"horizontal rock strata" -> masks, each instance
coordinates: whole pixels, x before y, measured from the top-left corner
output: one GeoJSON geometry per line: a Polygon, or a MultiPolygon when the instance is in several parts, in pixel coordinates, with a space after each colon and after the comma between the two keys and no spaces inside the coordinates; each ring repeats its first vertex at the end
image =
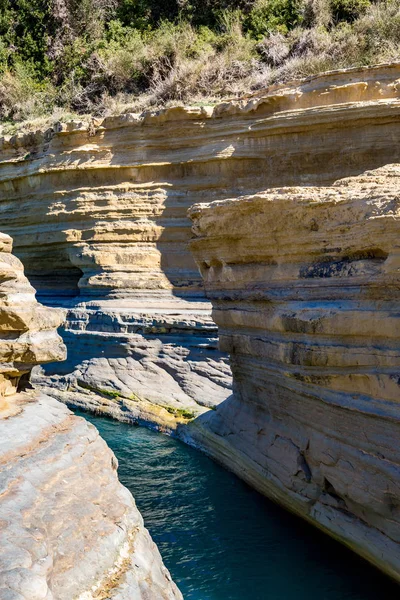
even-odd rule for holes
{"type": "Polygon", "coordinates": [[[65,316],[63,311],[55,309],[49,309],[36,302],[35,293],[24,274],[23,266],[20,260],[11,254],[12,248],[12,239],[8,235],[0,233],[0,399],[12,395],[16,392],[22,376],[28,374],[36,364],[64,360],[66,355],[66,349],[56,329],[62,322],[65,316]]]}
{"type": "Polygon", "coordinates": [[[47,131],[4,138],[0,146],[0,202],[3,230],[14,237],[16,254],[22,259],[29,278],[40,294],[76,296],[79,289],[82,295],[123,297],[142,295],[146,291],[170,290],[181,295],[203,294],[201,280],[187,246],[191,229],[185,212],[193,203],[246,194],[273,186],[323,184],[395,161],[399,158],[398,140],[400,133],[400,64],[333,73],[261,92],[258,96],[210,107],[172,108],[152,113],[120,115],[94,122],[90,128],[79,123],[62,124],[47,131]]]}
{"type": "Polygon", "coordinates": [[[66,348],[55,330],[65,316],[63,311],[44,307],[35,300],[35,292],[24,275],[22,263],[11,254],[12,239],[0,233],[0,560],[0,600],[148,600],[183,599],[164,566],[158,551],[144,526],[131,494],[119,483],[116,472],[117,461],[94,427],[81,418],[76,417],[62,404],[50,397],[27,389],[27,376],[34,365],[42,362],[64,360],[66,348]]]}
{"type": "Polygon", "coordinates": [[[211,319],[211,310],[208,303],[171,299],[170,304],[165,300],[162,308],[149,299],[134,302],[121,300],[109,301],[93,301],[77,304],[68,310],[68,319],[63,334],[68,350],[68,359],[63,365],[53,364],[35,374],[35,382],[48,392],[72,406],[110,415],[123,421],[140,423],[173,433],[178,425],[186,422],[226,399],[231,390],[231,374],[226,355],[218,350],[215,325],[211,319]]]}
{"type": "Polygon", "coordinates": [[[196,237],[190,245],[202,272],[220,334],[221,349],[230,353],[235,393],[214,412],[199,419],[192,433],[195,442],[264,493],[330,533],[400,582],[400,407],[400,331],[399,302],[400,166],[396,164],[339,181],[334,186],[274,189],[241,198],[194,206],[191,212],[196,237]]]}
{"type": "MultiPolygon", "coordinates": [[[[205,308],[201,278],[186,246],[191,234],[186,212],[193,203],[240,196],[278,185],[323,185],[400,159],[400,135],[399,64],[366,69],[338,72],[265,90],[251,97],[210,107],[172,108],[152,113],[122,115],[93,122],[90,127],[79,123],[61,124],[45,132],[15,136],[2,141],[0,149],[0,205],[3,229],[15,238],[15,248],[35,286],[50,305],[60,304],[62,298],[71,298],[64,339],[68,344],[75,402],[87,403],[87,394],[77,383],[104,390],[104,381],[93,374],[106,368],[109,375],[108,393],[141,399],[131,410],[132,417],[153,402],[154,381],[165,396],[163,403],[172,409],[201,413],[202,405],[216,403],[228,396],[226,360],[215,351],[217,334],[204,310],[195,311],[198,299],[205,308]],[[183,331],[181,317],[183,308],[197,324],[183,331]],[[135,328],[141,311],[143,333],[127,334],[123,328],[135,328]],[[166,334],[159,325],[158,314],[163,314],[166,334]],[[97,307],[97,325],[92,313],[92,299],[97,307]],[[148,333],[148,322],[154,322],[155,333],[148,333]],[[178,301],[181,297],[192,304],[191,308],[178,301]],[[115,351],[120,330],[120,354],[115,351]],[[90,354],[90,374],[84,353],[90,354]],[[110,300],[123,300],[122,304],[106,304],[110,300]],[[149,311],[142,310],[146,301],[149,311]]],[[[93,401],[104,406],[104,395],[98,394],[93,401]]],[[[54,385],[65,386],[64,373],[58,373],[62,379],[54,385]]]]}

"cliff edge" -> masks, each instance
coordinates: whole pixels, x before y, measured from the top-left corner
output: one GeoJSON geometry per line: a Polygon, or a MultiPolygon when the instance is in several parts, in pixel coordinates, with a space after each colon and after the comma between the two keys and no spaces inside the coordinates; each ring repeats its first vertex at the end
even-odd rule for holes
{"type": "Polygon", "coordinates": [[[398,442],[400,434],[400,336],[399,301],[400,165],[393,164],[322,187],[272,189],[254,195],[195,206],[190,210],[195,237],[190,245],[203,276],[207,295],[213,303],[213,317],[219,328],[221,349],[229,353],[234,380],[234,394],[212,414],[198,420],[192,434],[196,443],[265,494],[331,534],[400,582],[400,454],[398,442]]]}

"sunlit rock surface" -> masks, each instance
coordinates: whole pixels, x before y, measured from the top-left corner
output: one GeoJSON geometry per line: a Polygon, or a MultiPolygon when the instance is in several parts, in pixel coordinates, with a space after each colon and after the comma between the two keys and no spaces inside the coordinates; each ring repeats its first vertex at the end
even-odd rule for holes
{"type": "Polygon", "coordinates": [[[14,416],[5,419],[0,409],[0,524],[0,599],[5,600],[92,600],[100,598],[118,600],[178,600],[182,598],[163,564],[158,550],[144,526],[130,492],[119,483],[116,472],[117,462],[113,454],[94,427],[82,419],[74,416],[64,405],[44,394],[20,393],[9,399],[9,407],[13,408],[14,416]]]}
{"type": "Polygon", "coordinates": [[[65,359],[65,347],[56,331],[64,317],[63,311],[44,307],[36,301],[33,289],[24,275],[22,265],[11,253],[12,239],[0,233],[0,552],[0,600],[86,600],[106,598],[116,600],[178,600],[182,597],[162,563],[160,555],[144,526],[131,494],[119,483],[116,472],[117,461],[94,427],[72,413],[55,399],[30,389],[27,376],[34,364],[65,359]]]}
{"type": "Polygon", "coordinates": [[[29,373],[36,364],[64,360],[66,355],[66,349],[56,329],[64,319],[63,311],[44,307],[36,301],[35,293],[24,274],[22,262],[12,254],[12,238],[0,232],[0,403],[2,397],[13,395],[16,391],[22,376],[29,373]]]}
{"type": "Polygon", "coordinates": [[[213,302],[213,316],[219,327],[221,349],[230,353],[234,382],[234,395],[193,425],[192,440],[264,493],[323,529],[400,581],[400,313],[400,165],[394,164],[351,178],[344,179],[329,187],[290,187],[274,189],[249,196],[194,206],[190,212],[195,237],[190,246],[202,272],[208,297],[213,302]]]}
{"type": "Polygon", "coordinates": [[[136,297],[152,291],[163,300],[162,290],[186,297],[203,296],[201,279],[187,247],[191,229],[185,212],[194,203],[251,193],[268,187],[333,183],[337,179],[396,161],[400,151],[395,142],[400,131],[400,69],[399,65],[342,71],[270,89],[250,98],[209,107],[178,107],[141,115],[129,114],[94,121],[91,127],[75,122],[59,125],[49,131],[3,138],[0,148],[0,189],[2,224],[14,239],[16,253],[23,261],[29,278],[41,296],[91,296],[136,297]]]}
{"type": "Polygon", "coordinates": [[[214,107],[179,107],[142,115],[130,114],[94,121],[90,127],[79,123],[61,124],[51,130],[4,139],[0,149],[0,207],[3,229],[15,237],[15,248],[40,296],[50,305],[64,304],[69,310],[64,337],[69,349],[68,371],[49,368],[47,372],[65,400],[77,404],[95,403],[99,409],[147,419],[149,403],[166,425],[171,416],[163,407],[198,415],[207,406],[217,404],[229,395],[229,373],[225,359],[216,349],[217,334],[204,298],[201,279],[186,245],[191,235],[186,210],[194,203],[249,194],[274,186],[330,184],[340,177],[350,176],[400,159],[400,135],[399,64],[366,69],[338,72],[265,90],[242,100],[223,103],[214,107]],[[164,397],[156,402],[155,386],[164,397]]]}

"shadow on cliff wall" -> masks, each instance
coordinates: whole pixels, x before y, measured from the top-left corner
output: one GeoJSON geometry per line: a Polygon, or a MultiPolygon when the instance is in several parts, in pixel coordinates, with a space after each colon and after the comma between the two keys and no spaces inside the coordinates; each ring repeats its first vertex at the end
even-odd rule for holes
{"type": "MultiPolygon", "coordinates": [[[[102,368],[100,360],[114,361],[110,366],[115,377],[110,382],[110,390],[120,383],[126,388],[129,384],[129,371],[136,364],[141,373],[140,379],[146,371],[150,376],[150,380],[158,375],[164,377],[172,377],[184,392],[188,393],[188,389],[199,384],[197,377],[207,377],[219,386],[223,395],[222,389],[230,390],[229,370],[226,364],[226,356],[219,351],[215,339],[193,334],[179,335],[149,335],[139,334],[130,339],[125,335],[108,337],[94,331],[84,332],[77,332],[61,330],[60,332],[68,350],[67,359],[62,363],[50,363],[42,366],[43,373],[48,376],[57,375],[66,376],[74,372],[78,379],[84,380],[87,367],[92,375],[97,372],[100,379],[109,370],[102,368]],[[214,368],[221,360],[220,372],[214,368]]],[[[168,390],[168,379],[165,379],[165,390],[168,390]]],[[[213,399],[207,399],[211,404],[213,399]]],[[[132,374],[132,380],[136,379],[132,374]]]]}
{"type": "Polygon", "coordinates": [[[35,288],[38,301],[46,305],[53,306],[57,303],[56,299],[71,299],[78,298],[80,294],[79,282],[83,275],[83,271],[71,263],[69,263],[62,269],[53,270],[46,273],[29,270],[29,264],[27,271],[28,278],[31,284],[35,288]]]}
{"type": "MultiPolygon", "coordinates": [[[[226,127],[217,134],[210,124],[210,135],[203,134],[199,142],[193,140],[185,154],[184,141],[177,142],[177,133],[171,129],[171,147],[165,149],[166,156],[160,156],[146,138],[138,140],[136,149],[142,163],[139,168],[133,164],[121,169],[121,150],[112,157],[109,169],[104,171],[102,185],[111,187],[123,180],[148,190],[146,193],[160,192],[164,195],[163,206],[160,213],[150,211],[147,218],[162,228],[159,238],[154,242],[154,232],[144,232],[144,243],[155,244],[160,256],[159,268],[161,272],[160,282],[165,278],[170,284],[152,291],[160,299],[159,308],[163,309],[163,299],[170,295],[195,301],[205,298],[201,277],[188,248],[188,243],[191,236],[191,224],[186,215],[188,209],[193,203],[210,201],[247,194],[273,187],[287,185],[311,186],[331,183],[340,178],[352,176],[400,159],[400,145],[393,142],[399,137],[393,122],[386,122],[378,128],[361,120],[347,125],[337,122],[331,122],[305,133],[289,127],[283,136],[254,134],[251,127],[263,113],[253,115],[248,124],[239,131],[234,126],[232,135],[226,127]]],[[[71,372],[84,361],[103,357],[122,358],[127,356],[125,344],[104,336],[84,335],[78,345],[76,335],[63,333],[68,347],[69,358],[65,364],[56,366],[56,372],[71,372]]],[[[66,286],[72,296],[82,272],[76,269],[64,272],[68,279],[66,286]]],[[[43,297],[43,286],[38,282],[39,296],[48,304],[53,304],[51,294],[43,297]]],[[[140,221],[141,216],[123,211],[121,219],[140,221]]],[[[154,334],[161,342],[168,343],[168,335],[154,334]]],[[[136,293],[145,296],[147,291],[136,289],[136,293]]],[[[85,299],[76,295],[77,303],[85,299]]]]}

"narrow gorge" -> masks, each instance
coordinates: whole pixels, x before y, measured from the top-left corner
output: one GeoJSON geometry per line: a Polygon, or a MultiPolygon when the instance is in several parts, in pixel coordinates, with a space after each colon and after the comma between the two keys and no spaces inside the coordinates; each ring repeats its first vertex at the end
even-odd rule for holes
{"type": "Polygon", "coordinates": [[[22,264],[11,253],[12,239],[0,233],[0,322],[2,338],[0,372],[0,524],[0,596],[2,600],[87,600],[105,598],[119,600],[154,598],[160,600],[183,598],[162,563],[159,552],[143,525],[143,521],[128,490],[119,483],[116,473],[117,461],[95,428],[82,419],[74,416],[65,406],[54,399],[30,388],[27,376],[35,364],[66,359],[66,349],[56,330],[64,318],[63,311],[47,308],[37,303],[34,296],[35,292],[24,275],[22,264]]]}
{"type": "Polygon", "coordinates": [[[187,209],[195,203],[250,194],[269,187],[287,185],[321,185],[396,161],[399,120],[399,66],[391,65],[367,69],[333,73],[291,85],[277,87],[247,99],[223,103],[214,107],[172,108],[142,115],[128,114],[92,122],[92,127],[78,123],[60,124],[50,130],[3,139],[0,149],[0,205],[3,230],[14,238],[16,255],[21,259],[41,301],[69,309],[62,336],[69,349],[66,363],[45,369],[45,382],[58,390],[58,397],[76,406],[85,406],[123,418],[155,425],[168,431],[224,401],[231,393],[231,380],[227,357],[217,349],[217,330],[210,316],[210,305],[206,302],[201,279],[187,246],[191,233],[187,209]]]}
{"type": "MultiPolygon", "coordinates": [[[[211,106],[169,108],[158,111],[93,119],[90,126],[81,122],[60,123],[47,131],[4,137],[0,145],[0,229],[14,238],[14,249],[43,304],[65,312],[60,334],[68,350],[65,362],[38,358],[32,381],[40,396],[51,397],[61,419],[75,420],[58,402],[171,434],[208,454],[262,493],[336,538],[396,580],[400,580],[399,374],[399,302],[400,64],[333,72],[263,90],[248,97],[211,106]]],[[[166,576],[156,551],[154,582],[166,576]]],[[[165,598],[181,597],[172,583],[167,583],[165,598]]],[[[114,474],[112,494],[124,494],[114,474]]],[[[8,371],[2,387],[15,386],[8,371]]],[[[58,311],[51,330],[63,320],[58,311]]],[[[97,437],[102,458],[108,452],[97,437]]]]}

